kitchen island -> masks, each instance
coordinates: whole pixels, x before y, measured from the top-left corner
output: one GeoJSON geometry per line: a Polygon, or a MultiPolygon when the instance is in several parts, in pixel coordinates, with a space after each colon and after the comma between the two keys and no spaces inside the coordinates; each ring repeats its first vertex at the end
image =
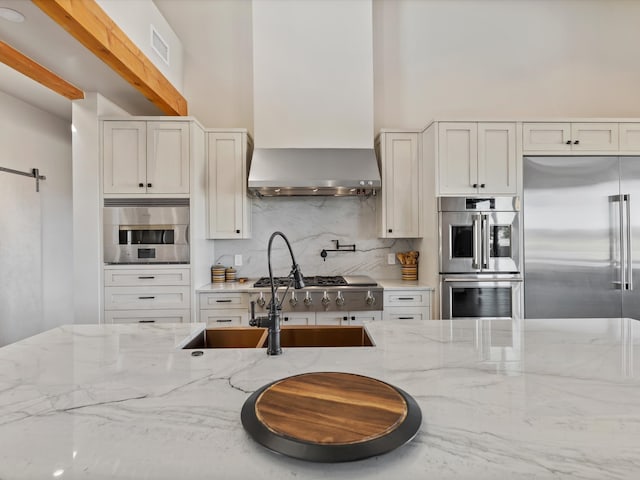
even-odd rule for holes
{"type": "Polygon", "coordinates": [[[250,479],[398,478],[419,479],[522,479],[526,478],[637,479],[640,471],[640,322],[628,319],[573,320],[373,322],[366,325],[377,346],[354,348],[286,348],[282,356],[268,357],[263,349],[206,349],[201,357],[179,348],[204,328],[203,324],[94,325],[63,326],[0,349],[0,479],[250,479]],[[417,400],[423,415],[422,428],[411,442],[385,455],[349,463],[315,464],[274,454],[253,441],[242,428],[239,411],[250,394],[269,382],[295,374],[316,371],[350,372],[377,378],[403,389],[417,400]]]}

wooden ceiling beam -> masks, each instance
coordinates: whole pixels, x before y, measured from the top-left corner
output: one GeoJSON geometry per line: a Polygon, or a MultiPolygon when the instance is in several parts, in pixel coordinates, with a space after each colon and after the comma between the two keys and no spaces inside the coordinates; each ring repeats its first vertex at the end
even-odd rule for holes
{"type": "Polygon", "coordinates": [[[84,99],[84,92],[49,70],[4,42],[0,40],[0,61],[10,67],[55,92],[71,100],[84,99]]]}
{"type": "Polygon", "coordinates": [[[51,18],[144,95],[148,99],[167,115],[183,116],[188,114],[187,101],[144,54],[100,7],[94,0],[32,0],[36,5],[51,18]]]}

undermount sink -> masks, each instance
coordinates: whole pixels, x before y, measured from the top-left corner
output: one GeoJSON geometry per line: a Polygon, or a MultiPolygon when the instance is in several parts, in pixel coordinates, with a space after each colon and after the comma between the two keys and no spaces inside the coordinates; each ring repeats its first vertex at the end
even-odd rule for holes
{"type": "MultiPolygon", "coordinates": [[[[285,348],[306,347],[369,347],[375,345],[363,326],[282,326],[281,331],[281,346],[285,348]]],[[[224,328],[212,328],[206,329],[185,345],[184,349],[229,348],[265,348],[267,344],[268,329],[264,328],[244,327],[226,327],[224,328]]]]}

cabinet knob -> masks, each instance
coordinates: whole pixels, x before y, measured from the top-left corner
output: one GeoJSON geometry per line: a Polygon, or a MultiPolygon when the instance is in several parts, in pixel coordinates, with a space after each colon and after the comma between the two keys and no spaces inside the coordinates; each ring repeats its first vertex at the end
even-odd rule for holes
{"type": "Polygon", "coordinates": [[[392,229],[388,229],[388,233],[392,233],[393,230],[392,229]]]}
{"type": "Polygon", "coordinates": [[[240,234],[240,230],[238,228],[236,231],[237,234],[240,234]]]}
{"type": "Polygon", "coordinates": [[[481,185],[480,183],[480,188],[485,188],[485,184],[483,182],[481,185]]]}
{"type": "Polygon", "coordinates": [[[568,145],[570,145],[572,143],[571,140],[567,140],[566,143],[568,145]]]}
{"type": "Polygon", "coordinates": [[[151,188],[152,186],[152,184],[151,183],[147,183],[147,187],[151,188]]]}
{"type": "Polygon", "coordinates": [[[473,188],[477,188],[479,186],[477,185],[479,184],[476,183],[472,184],[472,186],[473,188]]]}
{"type": "Polygon", "coordinates": [[[579,140],[576,140],[572,143],[575,145],[579,144],[579,140]]]}
{"type": "Polygon", "coordinates": [[[144,184],[143,183],[139,183],[139,188],[144,188],[144,184]]]}

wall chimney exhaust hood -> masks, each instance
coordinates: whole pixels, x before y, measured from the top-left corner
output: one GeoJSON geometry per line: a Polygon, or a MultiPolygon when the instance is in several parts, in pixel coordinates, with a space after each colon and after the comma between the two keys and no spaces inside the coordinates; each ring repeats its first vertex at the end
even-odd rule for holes
{"type": "Polygon", "coordinates": [[[381,186],[381,179],[374,149],[354,148],[259,148],[254,150],[249,173],[248,184],[249,191],[258,196],[339,196],[374,195],[381,186]]]}
{"type": "Polygon", "coordinates": [[[373,13],[372,0],[307,0],[300,2],[285,0],[253,0],[252,5],[254,150],[248,177],[248,187],[251,192],[265,196],[328,196],[371,195],[381,188],[381,176],[374,150],[373,13]]]}

